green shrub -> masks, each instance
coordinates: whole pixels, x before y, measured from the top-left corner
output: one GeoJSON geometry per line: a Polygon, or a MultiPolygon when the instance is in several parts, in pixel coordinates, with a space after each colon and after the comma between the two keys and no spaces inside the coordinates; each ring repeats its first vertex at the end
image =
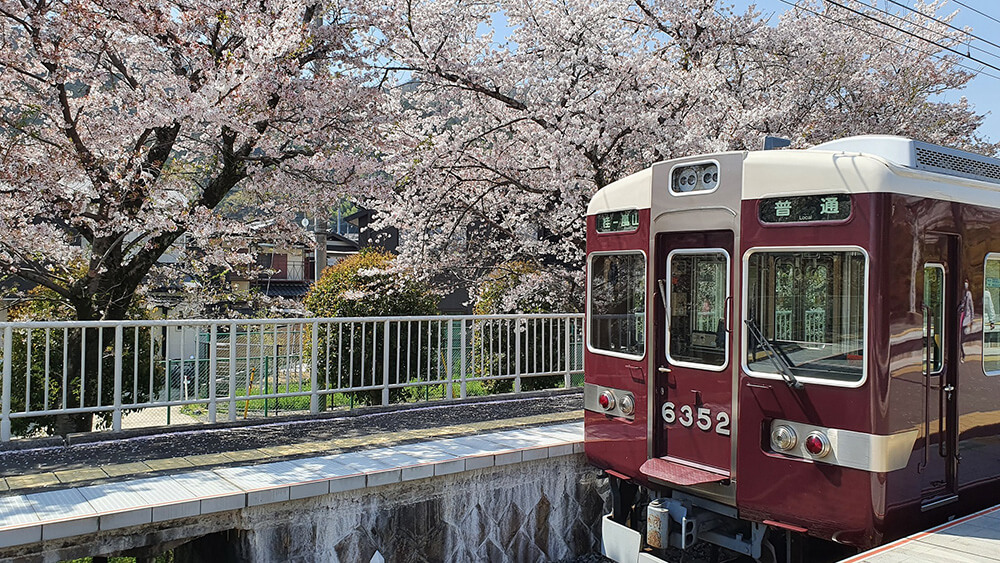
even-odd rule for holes
{"type": "MultiPolygon", "coordinates": [[[[509,330],[489,324],[478,325],[473,337],[478,348],[485,352],[476,359],[473,369],[476,377],[488,377],[502,373],[517,360],[513,357],[517,344],[515,338],[520,340],[521,356],[519,360],[521,373],[526,373],[539,365],[538,356],[541,350],[551,350],[553,345],[564,341],[566,325],[527,321],[519,323],[509,330]]],[[[515,261],[503,265],[490,274],[480,286],[473,312],[482,315],[512,313],[546,313],[556,311],[559,307],[557,302],[541,292],[522,292],[526,283],[537,284],[541,276],[538,268],[530,262],[515,261]]],[[[526,391],[548,389],[561,386],[564,375],[521,378],[521,390],[526,391]]],[[[484,381],[484,387],[490,393],[503,393],[514,391],[514,379],[495,379],[484,381]]]]}
{"type": "MultiPolygon", "coordinates": [[[[305,300],[306,307],[318,317],[361,317],[424,316],[437,314],[437,297],[428,286],[409,273],[393,268],[393,255],[373,249],[366,249],[326,269],[319,281],[314,284],[305,300]]],[[[380,322],[370,322],[359,327],[332,323],[319,326],[317,361],[321,385],[328,380],[346,382],[351,386],[382,386],[382,373],[387,369],[391,378],[399,377],[400,381],[393,379],[390,384],[405,383],[413,368],[432,353],[430,339],[418,339],[415,334],[392,323],[387,326],[380,322]],[[387,342],[389,350],[387,367],[385,349],[387,342]]],[[[352,404],[372,405],[382,403],[382,391],[377,389],[348,393],[352,404]]],[[[406,401],[407,394],[403,389],[392,389],[389,402],[406,401]]]]}

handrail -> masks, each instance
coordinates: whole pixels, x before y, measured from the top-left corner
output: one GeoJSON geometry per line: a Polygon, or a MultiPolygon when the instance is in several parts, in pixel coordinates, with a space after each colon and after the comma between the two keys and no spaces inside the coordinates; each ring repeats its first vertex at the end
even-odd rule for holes
{"type": "Polygon", "coordinates": [[[930,350],[931,342],[931,320],[930,309],[926,304],[922,304],[922,308],[924,315],[924,322],[923,363],[922,375],[924,390],[924,435],[923,461],[918,467],[918,472],[922,472],[929,464],[930,436],[930,378],[932,369],[931,364],[931,354],[930,350]]]}
{"type": "Polygon", "coordinates": [[[22,321],[0,322],[0,331],[6,328],[21,329],[70,328],[95,328],[175,326],[204,326],[238,324],[260,324],[271,325],[319,323],[331,323],[342,324],[377,321],[389,321],[393,322],[404,321],[488,320],[553,319],[582,318],[584,313],[531,313],[526,314],[458,315],[442,315],[371,317],[308,317],[227,319],[170,319],[148,320],[103,320],[81,321],[22,321]]]}
{"type": "Polygon", "coordinates": [[[251,416],[274,416],[275,412],[316,413],[333,405],[348,408],[357,404],[387,404],[520,391],[523,383],[530,390],[574,386],[583,370],[583,315],[579,313],[397,316],[385,317],[110,321],[0,322],[0,442],[18,435],[42,436],[57,425],[51,417],[68,417],[77,422],[89,415],[111,430],[154,425],[224,421],[251,416]]]}
{"type": "Polygon", "coordinates": [[[946,384],[944,380],[944,376],[942,373],[942,380],[939,389],[939,456],[945,458],[949,457],[950,453],[947,437],[945,433],[945,423],[947,404],[946,406],[945,394],[950,393],[955,388],[950,384],[946,384]]]}

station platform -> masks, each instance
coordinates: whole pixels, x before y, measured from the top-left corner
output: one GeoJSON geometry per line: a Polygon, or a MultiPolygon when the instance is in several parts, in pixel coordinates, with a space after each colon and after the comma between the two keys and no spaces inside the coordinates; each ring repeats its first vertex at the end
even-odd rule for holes
{"type": "Polygon", "coordinates": [[[279,423],[134,436],[80,436],[61,445],[0,451],[0,549],[115,530],[131,529],[161,522],[386,485],[582,453],[583,430],[580,392],[569,392],[503,400],[482,400],[279,423]]]}
{"type": "Polygon", "coordinates": [[[244,466],[240,465],[178,472],[170,474],[0,497],[0,547],[7,547],[208,514],[341,492],[440,476],[582,452],[583,422],[570,422],[389,446],[352,452],[244,466]]]}
{"type": "Polygon", "coordinates": [[[973,514],[952,521],[843,560],[841,563],[981,563],[1000,562],[1000,504],[973,514]]]}

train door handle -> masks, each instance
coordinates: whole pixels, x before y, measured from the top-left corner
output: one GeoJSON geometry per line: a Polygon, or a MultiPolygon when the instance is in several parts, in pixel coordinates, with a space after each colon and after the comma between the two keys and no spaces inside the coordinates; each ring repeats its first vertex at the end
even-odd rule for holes
{"type": "Polygon", "coordinates": [[[953,384],[948,384],[941,390],[946,394],[945,398],[946,402],[952,400],[954,388],[953,384]]]}
{"type": "Polygon", "coordinates": [[[671,369],[667,367],[661,366],[659,367],[658,368],[658,372],[661,373],[671,373],[671,369]]]}

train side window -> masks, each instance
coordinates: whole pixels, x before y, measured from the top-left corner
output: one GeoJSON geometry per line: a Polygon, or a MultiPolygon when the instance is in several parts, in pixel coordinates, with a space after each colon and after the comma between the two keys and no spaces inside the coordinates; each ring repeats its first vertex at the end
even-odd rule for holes
{"type": "Polygon", "coordinates": [[[674,250],[667,258],[667,277],[670,287],[668,294],[667,357],[672,364],[720,370],[727,366],[729,354],[729,342],[726,324],[729,293],[729,255],[723,249],[698,249],[694,250],[674,250]]]}
{"type": "Polygon", "coordinates": [[[746,369],[754,376],[772,378],[792,376],[798,380],[855,386],[863,382],[865,373],[867,318],[867,256],[861,249],[805,248],[801,249],[769,249],[751,250],[746,257],[744,340],[746,369]]]}
{"type": "Polygon", "coordinates": [[[991,253],[986,256],[985,265],[983,305],[983,354],[984,370],[987,375],[1000,375],[1000,319],[997,315],[997,310],[1000,305],[1000,253],[991,253]]]}
{"type": "Polygon", "coordinates": [[[646,259],[644,254],[639,252],[619,253],[591,253],[589,266],[588,335],[588,345],[592,351],[613,355],[641,359],[644,355],[645,331],[645,297],[646,259]]]}
{"type": "Polygon", "coordinates": [[[945,298],[945,270],[942,264],[924,264],[924,289],[923,304],[925,305],[923,325],[923,341],[929,353],[930,374],[939,374],[943,368],[943,350],[945,350],[944,310],[945,298]]]}

